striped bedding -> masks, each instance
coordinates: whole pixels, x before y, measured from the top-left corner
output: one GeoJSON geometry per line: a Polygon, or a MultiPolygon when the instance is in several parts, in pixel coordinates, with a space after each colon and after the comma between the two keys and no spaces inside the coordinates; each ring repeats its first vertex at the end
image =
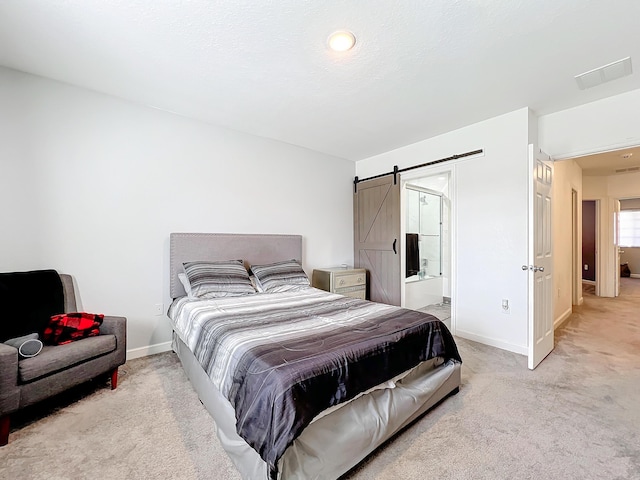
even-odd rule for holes
{"type": "Polygon", "coordinates": [[[183,297],[174,301],[169,312],[175,331],[191,350],[218,390],[228,399],[236,411],[237,433],[255,449],[269,466],[272,478],[276,477],[278,459],[316,415],[431,358],[460,361],[455,342],[444,324],[431,315],[381,304],[346,297],[308,287],[293,291],[203,300],[193,300],[183,297]]]}

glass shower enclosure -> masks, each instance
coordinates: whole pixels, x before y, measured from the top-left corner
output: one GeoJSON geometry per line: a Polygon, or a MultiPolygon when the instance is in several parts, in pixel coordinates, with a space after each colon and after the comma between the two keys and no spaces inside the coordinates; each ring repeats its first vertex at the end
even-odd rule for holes
{"type": "Polygon", "coordinates": [[[442,228],[443,206],[442,194],[422,187],[406,184],[406,279],[410,281],[442,276],[442,228]]]}

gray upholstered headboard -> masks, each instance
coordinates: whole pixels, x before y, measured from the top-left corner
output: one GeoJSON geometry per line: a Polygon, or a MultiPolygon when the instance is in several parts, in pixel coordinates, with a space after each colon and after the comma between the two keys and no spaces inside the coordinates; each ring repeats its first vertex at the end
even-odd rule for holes
{"type": "Polygon", "coordinates": [[[182,285],[176,276],[183,271],[182,263],[190,261],[218,261],[234,259],[244,259],[246,267],[250,264],[264,264],[278,261],[295,259],[302,263],[302,236],[298,235],[238,234],[196,233],[170,233],[170,294],[173,299],[186,294],[182,285]]]}

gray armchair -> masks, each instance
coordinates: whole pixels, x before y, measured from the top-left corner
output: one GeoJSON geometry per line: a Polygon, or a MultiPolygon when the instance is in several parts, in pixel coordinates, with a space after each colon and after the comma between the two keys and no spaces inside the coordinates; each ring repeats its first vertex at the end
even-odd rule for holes
{"type": "MultiPolygon", "coordinates": [[[[51,346],[45,345],[36,357],[19,359],[18,349],[0,342],[0,446],[7,445],[10,427],[10,415],[18,410],[48,398],[74,386],[104,374],[110,374],[112,390],[117,387],[118,367],[126,362],[126,317],[105,316],[98,335],[74,341],[68,344],[51,346]]],[[[64,313],[77,312],[76,296],[71,276],[60,274],[64,296],[64,313]]]]}

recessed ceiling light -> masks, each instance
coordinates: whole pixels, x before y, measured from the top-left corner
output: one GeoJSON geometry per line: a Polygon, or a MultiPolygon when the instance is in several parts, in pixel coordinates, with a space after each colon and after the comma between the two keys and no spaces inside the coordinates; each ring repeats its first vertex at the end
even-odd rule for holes
{"type": "Polygon", "coordinates": [[[353,33],[346,31],[338,31],[331,34],[328,39],[328,45],[331,50],[338,52],[342,52],[346,51],[350,49],[355,45],[356,39],[353,33]]]}
{"type": "Polygon", "coordinates": [[[626,153],[621,155],[620,156],[624,159],[628,159],[628,158],[632,157],[633,153],[626,153]]]}

